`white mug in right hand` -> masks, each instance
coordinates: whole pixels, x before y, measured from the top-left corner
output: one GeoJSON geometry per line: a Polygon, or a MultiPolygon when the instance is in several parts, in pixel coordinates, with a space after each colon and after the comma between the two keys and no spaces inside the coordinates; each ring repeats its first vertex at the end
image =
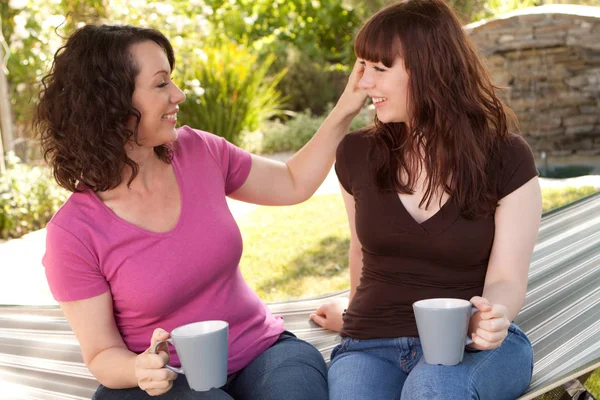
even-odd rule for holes
{"type": "Polygon", "coordinates": [[[203,321],[184,325],[174,329],[171,333],[171,339],[157,342],[152,350],[156,354],[159,345],[166,342],[171,343],[175,348],[180,361],[182,368],[177,368],[170,365],[164,367],[185,376],[191,389],[198,391],[205,391],[225,385],[227,378],[228,354],[228,323],[224,321],[215,320],[211,321],[203,321]]]}
{"type": "Polygon", "coordinates": [[[417,301],[413,305],[414,313],[424,358],[426,363],[451,366],[460,363],[463,358],[465,346],[472,343],[471,339],[467,337],[469,322],[472,315],[479,310],[467,300],[450,298],[434,298],[417,301]]]}

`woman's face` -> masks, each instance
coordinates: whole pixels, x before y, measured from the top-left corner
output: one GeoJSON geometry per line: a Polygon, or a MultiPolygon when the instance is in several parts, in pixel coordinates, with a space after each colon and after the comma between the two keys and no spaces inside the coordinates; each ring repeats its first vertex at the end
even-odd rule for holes
{"type": "Polygon", "coordinates": [[[359,82],[359,88],[366,90],[376,109],[378,119],[384,123],[388,123],[409,122],[408,115],[408,106],[409,102],[408,91],[409,76],[404,65],[404,61],[401,57],[397,57],[391,68],[386,67],[380,62],[376,63],[365,60],[359,59],[365,67],[363,75],[359,82]]]}
{"type": "Polygon", "coordinates": [[[138,128],[138,143],[144,147],[155,147],[177,139],[177,133],[175,127],[177,120],[178,104],[185,100],[185,95],[170,78],[171,71],[167,56],[161,46],[152,41],[146,41],[132,46],[130,50],[139,69],[139,73],[135,80],[135,88],[132,100],[133,105],[141,114],[141,119],[138,128]]]}

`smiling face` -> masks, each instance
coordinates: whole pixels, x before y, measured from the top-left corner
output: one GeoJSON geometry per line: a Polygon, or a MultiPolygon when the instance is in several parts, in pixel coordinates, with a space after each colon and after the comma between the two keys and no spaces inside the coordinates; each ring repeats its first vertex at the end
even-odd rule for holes
{"type": "Polygon", "coordinates": [[[384,123],[396,123],[400,122],[409,123],[409,117],[408,111],[409,101],[408,91],[409,79],[409,75],[405,68],[404,62],[401,57],[397,57],[391,67],[386,67],[382,62],[373,62],[361,59],[360,61],[365,67],[364,73],[359,83],[360,88],[366,90],[376,109],[378,119],[384,123]]]}
{"type": "Polygon", "coordinates": [[[132,99],[132,104],[141,114],[141,119],[138,128],[138,143],[144,147],[155,147],[177,139],[177,133],[175,127],[177,119],[178,104],[185,100],[185,95],[175,84],[171,79],[171,70],[169,62],[164,50],[156,43],[152,41],[146,41],[132,45],[130,51],[134,59],[139,72],[135,80],[135,88],[132,99]]]}

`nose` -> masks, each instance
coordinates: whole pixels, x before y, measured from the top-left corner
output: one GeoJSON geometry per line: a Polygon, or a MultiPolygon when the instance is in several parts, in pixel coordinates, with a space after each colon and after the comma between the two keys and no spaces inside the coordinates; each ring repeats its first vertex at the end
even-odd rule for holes
{"type": "Polygon", "coordinates": [[[171,101],[173,104],[177,104],[181,103],[185,101],[186,97],[185,93],[176,85],[173,85],[174,89],[172,93],[171,94],[171,101]]]}
{"type": "Polygon", "coordinates": [[[366,67],[361,78],[358,83],[359,88],[365,90],[373,88],[375,85],[374,78],[373,80],[372,72],[367,68],[366,67]]]}

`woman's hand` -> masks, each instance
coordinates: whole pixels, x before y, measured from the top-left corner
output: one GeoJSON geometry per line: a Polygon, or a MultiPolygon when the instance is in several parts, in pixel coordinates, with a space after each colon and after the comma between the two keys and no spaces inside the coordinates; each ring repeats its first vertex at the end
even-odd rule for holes
{"type": "Polygon", "coordinates": [[[152,396],[157,396],[167,392],[173,387],[173,381],[178,377],[176,373],[163,367],[169,362],[169,352],[167,343],[162,343],[158,348],[158,354],[153,353],[153,349],[156,342],[168,339],[170,335],[164,330],[159,328],[154,330],[151,341],[151,345],[145,352],[138,355],[135,362],[135,372],[139,387],[152,396]]]}
{"type": "Polygon", "coordinates": [[[340,331],[343,324],[342,314],[348,306],[348,298],[334,298],[323,304],[314,313],[310,314],[310,318],[317,324],[326,329],[334,331],[340,331]]]}
{"type": "Polygon", "coordinates": [[[510,321],[506,316],[507,308],[500,304],[490,304],[487,299],[479,296],[475,296],[469,300],[479,311],[471,317],[469,329],[469,335],[474,342],[468,346],[480,350],[491,350],[500,346],[508,334],[508,329],[510,325],[510,321]]]}
{"type": "Polygon", "coordinates": [[[359,82],[363,75],[365,67],[357,60],[355,63],[343,93],[335,106],[346,114],[354,116],[357,114],[365,103],[367,96],[366,91],[359,88],[359,82]]]}

